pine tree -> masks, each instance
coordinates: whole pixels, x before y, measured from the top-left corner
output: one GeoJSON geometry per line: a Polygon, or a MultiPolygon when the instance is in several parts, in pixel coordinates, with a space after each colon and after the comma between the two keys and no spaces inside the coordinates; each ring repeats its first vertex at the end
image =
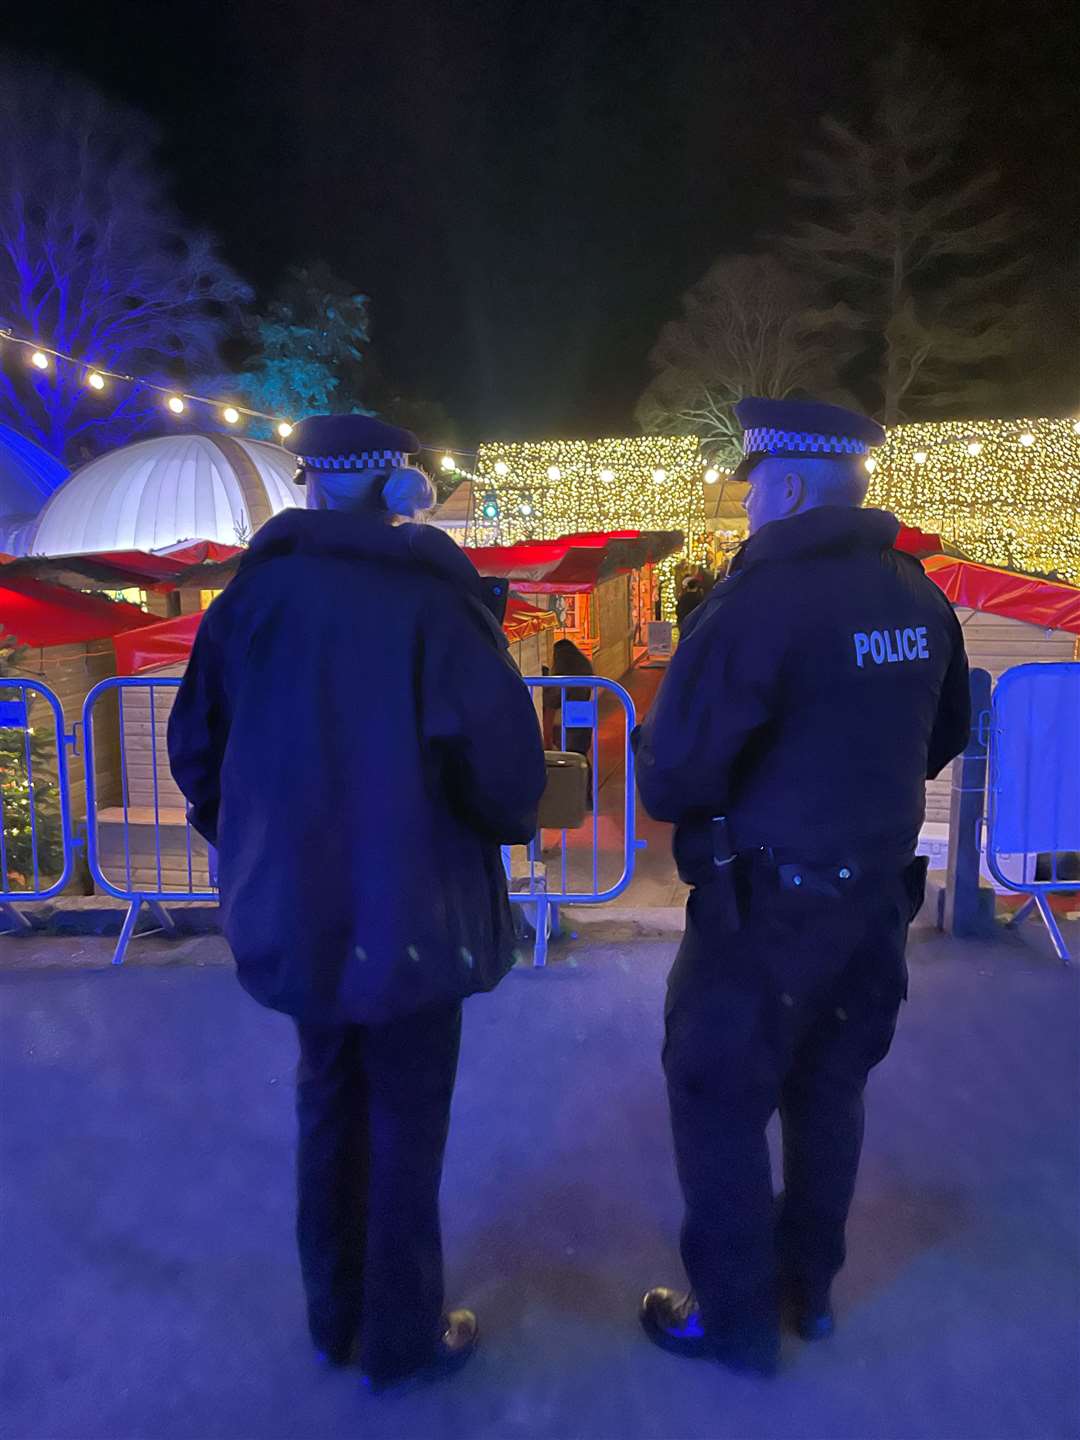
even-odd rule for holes
{"type": "Polygon", "coordinates": [[[19,685],[10,683],[19,669],[24,651],[12,637],[0,634],[0,836],[0,890],[19,890],[35,886],[35,858],[37,881],[59,877],[63,867],[63,834],[53,736],[27,724],[28,697],[19,685]]]}
{"type": "Polygon", "coordinates": [[[942,62],[904,42],[875,73],[876,101],[868,121],[861,128],[827,117],[821,122],[822,144],[805,155],[805,173],[792,187],[809,205],[789,240],[792,253],[830,302],[844,302],[848,328],[861,343],[861,373],[872,377],[879,412],[886,426],[933,409],[972,413],[992,407],[999,368],[1030,332],[1030,316],[1015,296],[1022,269],[1009,250],[1016,237],[1014,222],[994,204],[995,175],[965,173],[957,154],[966,137],[964,105],[942,62]]]}

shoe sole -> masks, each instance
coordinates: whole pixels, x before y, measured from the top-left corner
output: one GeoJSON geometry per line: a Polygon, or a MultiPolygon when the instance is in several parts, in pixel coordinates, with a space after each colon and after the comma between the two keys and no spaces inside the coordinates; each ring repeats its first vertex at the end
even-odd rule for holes
{"type": "Polygon", "coordinates": [[[417,1370],[398,1377],[379,1380],[365,1374],[363,1378],[363,1386],[373,1395],[400,1394],[450,1378],[462,1370],[474,1356],[479,1346],[479,1334],[469,1347],[450,1356],[441,1357],[417,1370]]]}
{"type": "Polygon", "coordinates": [[[670,1335],[645,1314],[640,1314],[639,1319],[646,1336],[653,1344],[669,1353],[688,1359],[701,1359],[708,1358],[710,1353],[707,1343],[703,1340],[691,1340],[670,1335]]]}

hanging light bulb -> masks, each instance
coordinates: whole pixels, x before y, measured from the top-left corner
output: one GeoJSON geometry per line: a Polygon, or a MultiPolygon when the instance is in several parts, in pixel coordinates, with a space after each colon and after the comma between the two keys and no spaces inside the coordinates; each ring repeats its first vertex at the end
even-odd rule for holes
{"type": "Polygon", "coordinates": [[[1077,420],[1073,426],[1074,433],[1080,435],[1080,420],[1077,420]]]}
{"type": "Polygon", "coordinates": [[[915,452],[913,456],[914,463],[918,465],[923,465],[927,462],[928,456],[927,452],[921,450],[915,452]]]}
{"type": "Polygon", "coordinates": [[[662,468],[657,467],[652,472],[652,478],[655,483],[662,484],[666,478],[666,471],[662,468]]]}
{"type": "Polygon", "coordinates": [[[239,422],[240,418],[239,410],[232,406],[226,406],[222,412],[222,416],[226,423],[233,425],[239,422]]]}
{"type": "Polygon", "coordinates": [[[976,456],[981,453],[983,446],[982,442],[977,440],[971,440],[967,446],[967,453],[971,456],[976,456]]]}
{"type": "Polygon", "coordinates": [[[864,463],[866,471],[871,474],[877,469],[877,463],[875,459],[869,456],[864,463]]]}
{"type": "Polygon", "coordinates": [[[35,350],[32,354],[30,358],[33,365],[40,370],[46,370],[49,365],[49,360],[47,355],[40,350],[35,350]]]}
{"type": "Polygon", "coordinates": [[[1019,440],[1020,446],[1029,447],[1035,443],[1035,435],[1029,431],[1020,435],[1019,440]]]}
{"type": "Polygon", "coordinates": [[[105,388],[105,379],[101,374],[95,371],[90,371],[86,378],[86,383],[92,388],[100,392],[105,388]]]}
{"type": "Polygon", "coordinates": [[[719,478],[719,473],[717,469],[711,467],[705,471],[704,478],[706,484],[715,484],[719,478]]]}
{"type": "Polygon", "coordinates": [[[167,401],[167,405],[172,413],[179,415],[183,413],[185,409],[185,402],[181,397],[173,395],[169,397],[167,401]]]}
{"type": "Polygon", "coordinates": [[[562,477],[562,471],[558,466],[553,465],[547,468],[547,478],[552,481],[559,481],[562,477]]]}
{"type": "Polygon", "coordinates": [[[533,512],[533,508],[531,504],[525,501],[520,508],[520,513],[523,517],[527,517],[531,516],[533,512]]]}
{"type": "Polygon", "coordinates": [[[280,438],[285,439],[291,434],[294,428],[290,422],[284,420],[279,422],[276,428],[280,438]]]}
{"type": "Polygon", "coordinates": [[[503,461],[497,461],[494,466],[495,474],[501,477],[505,477],[509,472],[509,466],[503,461]]]}
{"type": "Polygon", "coordinates": [[[615,474],[613,470],[609,468],[605,468],[600,471],[599,477],[602,482],[607,483],[613,482],[615,478],[615,474]]]}
{"type": "Polygon", "coordinates": [[[456,468],[456,463],[453,457],[449,454],[444,454],[441,458],[440,464],[442,469],[447,472],[453,472],[456,468]]]}

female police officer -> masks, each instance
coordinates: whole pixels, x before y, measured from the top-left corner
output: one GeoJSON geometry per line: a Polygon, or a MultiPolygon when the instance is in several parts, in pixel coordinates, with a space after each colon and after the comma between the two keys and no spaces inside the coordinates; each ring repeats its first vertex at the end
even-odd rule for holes
{"type": "Polygon", "coordinates": [[[476,1319],[468,1310],[444,1314],[438,1194],[457,1061],[462,997],[493,987],[512,965],[512,928],[498,845],[530,839],[545,775],[542,743],[533,707],[469,559],[438,529],[395,522],[431,505],[431,482],[407,463],[416,437],[366,416],[305,419],[289,437],[310,507],[278,514],[257,533],[236,577],[205,617],[170,723],[172,772],[191,805],[193,824],[218,848],[223,922],[244,987],[260,1002],[295,1018],[299,1034],[299,1245],[312,1339],[332,1363],[358,1358],[372,1383],[382,1386],[420,1369],[458,1366],[476,1346],[476,1319]]]}

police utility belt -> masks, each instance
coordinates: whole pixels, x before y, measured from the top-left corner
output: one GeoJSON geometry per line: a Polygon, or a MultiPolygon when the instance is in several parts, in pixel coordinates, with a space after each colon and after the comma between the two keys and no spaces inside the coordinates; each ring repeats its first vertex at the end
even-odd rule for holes
{"type": "MultiPolygon", "coordinates": [[[[794,893],[838,900],[847,899],[864,870],[854,861],[827,863],[810,862],[795,858],[791,853],[765,846],[739,851],[732,846],[727,816],[715,816],[711,820],[680,826],[676,841],[676,861],[680,878],[686,883],[708,894],[711,922],[724,930],[736,931],[741,925],[739,881],[756,871],[768,873],[779,888],[794,893]]],[[[876,871],[884,868],[879,862],[872,867],[876,871]]]]}

